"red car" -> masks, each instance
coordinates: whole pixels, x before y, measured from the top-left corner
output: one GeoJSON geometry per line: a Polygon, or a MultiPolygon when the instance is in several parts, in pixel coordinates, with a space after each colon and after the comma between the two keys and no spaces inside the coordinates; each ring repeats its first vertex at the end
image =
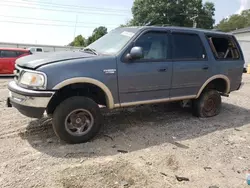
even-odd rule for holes
{"type": "Polygon", "coordinates": [[[12,75],[15,67],[15,63],[16,59],[17,59],[24,56],[29,55],[32,53],[28,50],[19,48],[0,48],[0,75],[4,76],[11,75],[12,75]]]}

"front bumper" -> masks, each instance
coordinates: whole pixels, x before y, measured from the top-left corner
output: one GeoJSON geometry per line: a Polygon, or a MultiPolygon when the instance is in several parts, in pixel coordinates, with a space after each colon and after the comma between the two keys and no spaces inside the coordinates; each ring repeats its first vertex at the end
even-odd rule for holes
{"type": "Polygon", "coordinates": [[[28,89],[23,88],[19,86],[13,81],[9,83],[8,88],[10,92],[9,93],[9,100],[10,104],[14,107],[21,113],[26,116],[34,118],[38,118],[42,117],[45,110],[50,100],[54,94],[54,92],[48,91],[36,91],[28,89]]]}

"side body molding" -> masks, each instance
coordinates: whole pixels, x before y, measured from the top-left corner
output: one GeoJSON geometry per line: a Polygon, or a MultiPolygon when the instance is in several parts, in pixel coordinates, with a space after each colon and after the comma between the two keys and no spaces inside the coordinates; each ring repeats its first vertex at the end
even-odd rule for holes
{"type": "Polygon", "coordinates": [[[73,78],[65,80],[62,82],[58,84],[54,87],[53,86],[53,90],[57,90],[62,88],[66,86],[71,84],[82,83],[86,83],[95,85],[102,89],[106,95],[106,102],[108,106],[108,108],[113,109],[114,107],[114,101],[113,96],[111,92],[107,86],[103,83],[95,79],[84,77],[75,77],[77,78],[73,78]]]}
{"type": "Polygon", "coordinates": [[[212,81],[216,79],[224,79],[222,80],[226,81],[226,88],[225,92],[226,94],[230,93],[230,81],[228,77],[224,75],[215,75],[211,77],[210,77],[202,86],[199,91],[196,97],[196,98],[200,98],[199,97],[206,86],[212,81]]]}
{"type": "MultiPolygon", "coordinates": [[[[58,90],[68,85],[78,83],[87,83],[92,84],[97,86],[103,90],[106,96],[107,107],[110,109],[116,108],[120,107],[120,104],[114,104],[114,101],[113,96],[111,92],[107,86],[103,83],[95,79],[84,77],[78,77],[74,78],[68,79],[58,84],[54,87],[53,86],[53,90],[58,90]]],[[[216,79],[221,79],[225,80],[226,84],[226,88],[225,92],[227,95],[230,91],[230,81],[228,77],[224,75],[215,75],[211,77],[202,85],[202,86],[199,91],[195,98],[199,98],[199,97],[206,86],[212,81],[216,79]]],[[[135,105],[138,103],[139,104],[145,104],[150,102],[148,101],[137,101],[135,105]]],[[[187,98],[185,97],[183,97],[183,100],[187,98]]],[[[167,101],[169,100],[172,101],[169,98],[167,101]]],[[[125,104],[124,106],[126,106],[125,104]]],[[[128,106],[130,106],[129,104],[128,106]]]]}

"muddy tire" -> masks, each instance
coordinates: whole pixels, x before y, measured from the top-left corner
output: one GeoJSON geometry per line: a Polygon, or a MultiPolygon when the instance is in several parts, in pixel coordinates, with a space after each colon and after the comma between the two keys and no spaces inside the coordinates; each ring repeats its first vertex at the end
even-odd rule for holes
{"type": "Polygon", "coordinates": [[[67,99],[60,104],[58,106],[55,111],[53,115],[53,128],[57,136],[62,140],[68,143],[73,144],[82,143],[86,142],[90,140],[95,136],[96,136],[101,126],[101,122],[102,116],[100,110],[98,106],[94,101],[90,99],[85,97],[81,97],[77,96],[78,97],[72,97],[67,99]]]}
{"type": "Polygon", "coordinates": [[[192,104],[192,111],[194,116],[199,117],[206,118],[215,116],[219,114],[221,109],[221,97],[217,90],[209,90],[203,92],[198,99],[194,100],[192,104]]]}

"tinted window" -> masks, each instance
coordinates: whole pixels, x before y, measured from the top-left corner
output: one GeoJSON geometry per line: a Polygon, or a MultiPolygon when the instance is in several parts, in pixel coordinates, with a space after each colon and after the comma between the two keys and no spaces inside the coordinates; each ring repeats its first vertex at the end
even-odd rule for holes
{"type": "Polygon", "coordinates": [[[136,41],[135,46],[138,46],[143,48],[143,52],[144,58],[142,59],[151,60],[158,60],[167,59],[168,57],[168,37],[167,33],[161,32],[148,32],[143,35],[136,41]]]}
{"type": "Polygon", "coordinates": [[[37,48],[36,51],[38,52],[42,52],[42,49],[41,48],[37,48]]]}
{"type": "Polygon", "coordinates": [[[20,51],[19,52],[18,50],[17,55],[20,56],[24,54],[26,54],[26,52],[20,51]]]}
{"type": "Polygon", "coordinates": [[[1,57],[6,58],[17,57],[18,56],[16,52],[17,51],[4,50],[2,51],[1,52],[1,57]]]}
{"type": "Polygon", "coordinates": [[[199,36],[195,34],[174,33],[173,33],[173,59],[204,59],[206,54],[201,40],[199,36]]]}

